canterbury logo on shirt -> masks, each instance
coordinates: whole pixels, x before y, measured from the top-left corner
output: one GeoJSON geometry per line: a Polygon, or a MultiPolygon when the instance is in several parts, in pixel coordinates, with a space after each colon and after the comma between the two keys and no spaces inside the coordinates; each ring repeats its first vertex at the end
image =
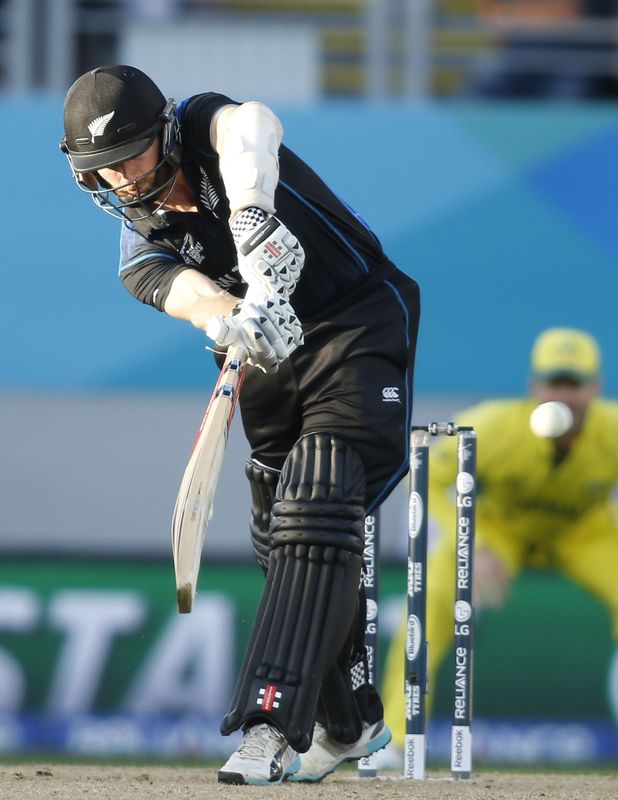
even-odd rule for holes
{"type": "Polygon", "coordinates": [[[382,390],[382,398],[383,402],[400,402],[399,393],[399,387],[384,387],[382,390]]]}

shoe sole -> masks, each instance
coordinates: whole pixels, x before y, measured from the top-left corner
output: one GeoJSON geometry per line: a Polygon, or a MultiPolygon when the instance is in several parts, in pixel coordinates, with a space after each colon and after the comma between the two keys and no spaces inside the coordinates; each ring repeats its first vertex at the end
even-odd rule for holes
{"type": "Polygon", "coordinates": [[[311,775],[300,776],[293,774],[286,779],[291,782],[302,782],[313,783],[320,782],[323,778],[332,773],[342,764],[357,761],[361,758],[372,754],[386,747],[391,740],[392,734],[388,726],[384,726],[378,735],[366,743],[367,747],[367,751],[357,755],[348,755],[342,758],[331,766],[324,772],[311,775]]]}
{"type": "Polygon", "coordinates": [[[297,757],[286,769],[281,777],[277,780],[257,779],[246,778],[242,773],[222,771],[218,772],[217,779],[219,783],[234,785],[277,785],[287,780],[299,769],[301,764],[300,757],[297,757]]]}

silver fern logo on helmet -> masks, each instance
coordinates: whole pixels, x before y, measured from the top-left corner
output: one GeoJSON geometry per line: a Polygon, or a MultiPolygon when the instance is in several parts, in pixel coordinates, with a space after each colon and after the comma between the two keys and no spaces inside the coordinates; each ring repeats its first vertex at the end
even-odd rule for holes
{"type": "Polygon", "coordinates": [[[109,122],[114,115],[115,111],[110,112],[110,113],[97,117],[90,122],[88,126],[88,129],[91,135],[91,142],[94,144],[95,137],[103,135],[109,122]]]}

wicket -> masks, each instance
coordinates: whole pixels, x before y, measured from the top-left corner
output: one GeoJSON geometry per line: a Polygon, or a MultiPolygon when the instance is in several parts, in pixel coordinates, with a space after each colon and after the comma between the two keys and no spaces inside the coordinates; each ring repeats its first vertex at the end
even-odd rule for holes
{"type": "MultiPolygon", "coordinates": [[[[363,556],[364,565],[363,574],[363,579],[366,601],[366,616],[365,643],[367,654],[369,681],[375,687],[378,682],[378,654],[379,650],[378,631],[379,549],[380,529],[379,510],[375,510],[374,514],[365,516],[365,542],[363,556]]],[[[377,753],[361,758],[358,762],[358,777],[375,777],[378,771],[377,764],[377,753]]]]}
{"type": "Polygon", "coordinates": [[[404,778],[425,779],[426,753],[426,724],[425,701],[428,685],[426,620],[429,448],[430,436],[457,436],[456,519],[456,569],[454,615],[455,637],[455,659],[454,698],[451,739],[451,773],[454,778],[470,778],[472,763],[471,723],[472,719],[472,657],[473,635],[472,576],[475,523],[476,436],[473,428],[435,422],[425,426],[413,426],[411,434],[409,511],[408,517],[407,614],[407,629],[405,661],[405,706],[406,728],[404,758],[404,778]]]}

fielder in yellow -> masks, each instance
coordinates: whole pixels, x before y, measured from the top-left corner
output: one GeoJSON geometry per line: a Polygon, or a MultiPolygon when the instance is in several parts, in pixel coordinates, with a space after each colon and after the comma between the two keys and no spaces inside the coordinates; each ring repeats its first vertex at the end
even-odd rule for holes
{"type": "MultiPolygon", "coordinates": [[[[557,327],[543,332],[534,344],[531,362],[530,398],[484,402],[459,413],[456,422],[474,427],[478,436],[476,542],[474,568],[476,609],[500,607],[506,600],[511,582],[524,567],[541,564],[556,570],[596,596],[605,604],[611,617],[614,640],[618,643],[618,507],[612,495],[618,481],[618,402],[600,399],[600,354],[596,341],[585,332],[557,327]],[[565,404],[566,420],[537,413],[531,427],[531,414],[539,405],[552,401],[565,404]]],[[[439,529],[428,562],[427,635],[429,646],[429,687],[453,640],[453,594],[455,561],[454,510],[452,487],[456,462],[454,437],[444,437],[431,446],[430,459],[430,514],[439,529]]],[[[404,658],[405,628],[403,624],[390,647],[385,673],[385,718],[393,732],[393,747],[404,748],[404,658]]],[[[610,675],[609,692],[613,715],[618,722],[618,649],[610,675]]]]}

